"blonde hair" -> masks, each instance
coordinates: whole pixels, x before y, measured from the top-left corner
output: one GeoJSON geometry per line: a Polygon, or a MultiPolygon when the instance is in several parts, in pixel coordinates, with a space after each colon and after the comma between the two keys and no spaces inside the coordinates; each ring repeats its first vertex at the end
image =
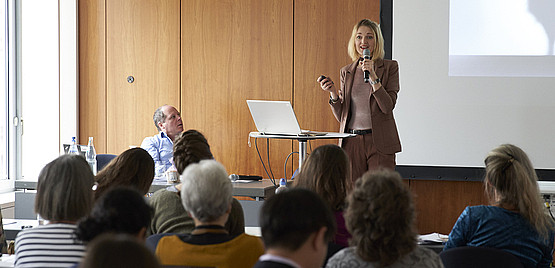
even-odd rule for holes
{"type": "Polygon", "coordinates": [[[358,53],[355,42],[357,33],[359,28],[363,26],[369,27],[374,33],[375,42],[374,47],[372,51],[372,59],[375,60],[379,59],[383,59],[385,54],[384,45],[384,39],[379,25],[375,22],[368,19],[363,19],[354,25],[350,39],[348,45],[348,54],[352,59],[353,61],[357,61],[362,55],[358,53]]]}
{"type": "Polygon", "coordinates": [[[491,203],[495,203],[501,205],[506,205],[513,208],[528,221],[543,238],[547,239],[550,231],[553,229],[553,221],[545,212],[545,208],[541,198],[537,182],[538,178],[530,160],[523,150],[514,145],[508,144],[503,144],[491,151],[485,159],[486,171],[484,182],[485,192],[491,203]]]}

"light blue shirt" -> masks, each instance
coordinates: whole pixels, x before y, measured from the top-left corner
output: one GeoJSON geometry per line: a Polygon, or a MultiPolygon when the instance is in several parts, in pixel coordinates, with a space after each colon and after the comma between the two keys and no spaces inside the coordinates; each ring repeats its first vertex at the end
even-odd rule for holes
{"type": "Polygon", "coordinates": [[[155,176],[161,176],[166,170],[172,166],[173,162],[173,142],[165,133],[161,131],[156,135],[151,137],[147,137],[142,141],[141,147],[149,153],[152,157],[154,161],[155,165],[155,176]]]}
{"type": "Polygon", "coordinates": [[[530,267],[548,267],[552,259],[552,255],[554,240],[554,235],[552,230],[547,241],[543,240],[529,222],[519,214],[496,206],[472,206],[465,209],[459,217],[453,228],[445,245],[444,250],[456,247],[466,246],[485,247],[501,249],[509,252],[521,260],[522,263],[530,267]]]}

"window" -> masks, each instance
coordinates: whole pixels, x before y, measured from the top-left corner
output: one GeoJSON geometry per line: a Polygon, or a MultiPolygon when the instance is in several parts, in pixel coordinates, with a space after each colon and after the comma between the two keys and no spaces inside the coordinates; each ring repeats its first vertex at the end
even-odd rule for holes
{"type": "Polygon", "coordinates": [[[59,85],[58,8],[58,1],[41,1],[20,1],[20,11],[21,17],[19,31],[20,39],[20,66],[21,114],[23,122],[23,132],[21,138],[21,156],[22,160],[21,179],[36,181],[41,170],[45,165],[59,156],[59,85]]]}
{"type": "Polygon", "coordinates": [[[8,74],[7,75],[8,67],[8,30],[7,1],[5,1],[0,4],[0,88],[2,88],[0,95],[0,173],[0,179],[3,180],[9,177],[8,161],[9,157],[9,101],[8,103],[9,97],[8,74]]]}

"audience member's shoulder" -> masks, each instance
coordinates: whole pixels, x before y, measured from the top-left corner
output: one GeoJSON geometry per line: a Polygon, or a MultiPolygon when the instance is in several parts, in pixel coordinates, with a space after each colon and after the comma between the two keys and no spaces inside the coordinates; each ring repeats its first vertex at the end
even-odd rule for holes
{"type": "Polygon", "coordinates": [[[359,265],[364,265],[364,261],[359,258],[356,254],[356,251],[354,247],[349,247],[341,250],[334,254],[328,261],[326,265],[326,267],[349,267],[347,266],[352,265],[355,263],[359,265]]]}
{"type": "Polygon", "coordinates": [[[41,225],[31,228],[24,229],[17,234],[18,237],[29,235],[35,235],[33,234],[43,231],[49,232],[47,233],[51,234],[73,234],[74,230],[78,228],[75,224],[59,223],[54,223],[56,224],[51,224],[41,225]]]}
{"type": "Polygon", "coordinates": [[[176,199],[176,198],[180,199],[180,197],[177,193],[173,191],[169,191],[166,189],[159,189],[153,193],[149,199],[151,202],[158,201],[162,201],[170,199],[176,199]]]}
{"type": "Polygon", "coordinates": [[[244,233],[238,235],[233,239],[241,239],[251,242],[249,243],[253,243],[263,245],[262,239],[259,237],[251,235],[244,233]]]}
{"type": "Polygon", "coordinates": [[[408,267],[432,267],[430,268],[439,267],[443,267],[443,264],[438,254],[432,250],[421,246],[417,246],[413,251],[406,256],[402,258],[402,264],[408,267]]]}
{"type": "Polygon", "coordinates": [[[260,255],[262,255],[264,251],[264,245],[262,239],[259,237],[254,236],[245,233],[238,235],[231,240],[233,241],[237,241],[234,243],[238,243],[241,244],[250,248],[254,251],[259,251],[260,255]]]}
{"type": "Polygon", "coordinates": [[[158,134],[155,135],[151,136],[149,136],[145,137],[142,142],[141,144],[141,148],[145,149],[145,147],[148,147],[154,145],[152,144],[157,144],[159,139],[157,137],[158,134]]]}
{"type": "Polygon", "coordinates": [[[158,234],[155,234],[151,235],[146,239],[145,244],[150,251],[155,252],[156,248],[158,244],[161,239],[167,236],[180,236],[179,234],[173,233],[162,233],[158,234]]]}
{"type": "Polygon", "coordinates": [[[492,215],[499,214],[503,214],[504,212],[508,212],[508,210],[495,206],[478,205],[476,206],[470,206],[466,207],[463,213],[468,214],[474,217],[479,217],[492,215]]]}

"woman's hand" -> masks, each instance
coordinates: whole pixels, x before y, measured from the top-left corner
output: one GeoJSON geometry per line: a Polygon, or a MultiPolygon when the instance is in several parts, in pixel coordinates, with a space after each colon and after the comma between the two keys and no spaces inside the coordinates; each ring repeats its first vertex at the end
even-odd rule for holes
{"type": "Polygon", "coordinates": [[[318,83],[320,83],[321,88],[325,91],[329,92],[333,100],[334,99],[338,99],[339,95],[336,88],[335,87],[333,81],[328,77],[320,76],[317,80],[318,83]]]}
{"type": "MultiPolygon", "coordinates": [[[[361,67],[363,71],[369,71],[371,75],[371,79],[372,77],[376,78],[378,76],[375,74],[374,65],[374,61],[373,61],[369,59],[364,59],[364,60],[359,62],[359,64],[361,67]]],[[[375,80],[374,78],[373,80],[375,80]]]]}

